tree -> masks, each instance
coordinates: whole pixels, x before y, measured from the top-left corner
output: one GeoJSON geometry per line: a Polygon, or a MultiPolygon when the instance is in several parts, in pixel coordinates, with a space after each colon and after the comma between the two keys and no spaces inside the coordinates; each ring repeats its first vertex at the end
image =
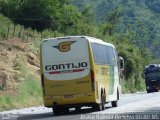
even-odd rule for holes
{"type": "Polygon", "coordinates": [[[106,14],[106,19],[104,24],[105,24],[103,35],[104,34],[105,36],[106,32],[107,31],[109,32],[107,33],[111,36],[113,33],[113,29],[115,28],[119,21],[121,16],[121,9],[117,7],[110,13],[106,14]]]}
{"type": "Polygon", "coordinates": [[[26,27],[31,27],[34,29],[40,30],[40,31],[45,29],[46,28],[56,30],[59,26],[62,14],[62,11],[63,5],[67,5],[68,4],[68,0],[13,0],[8,0],[5,6],[3,6],[4,9],[0,11],[1,12],[5,15],[11,18],[15,22],[23,25],[26,27]]]}

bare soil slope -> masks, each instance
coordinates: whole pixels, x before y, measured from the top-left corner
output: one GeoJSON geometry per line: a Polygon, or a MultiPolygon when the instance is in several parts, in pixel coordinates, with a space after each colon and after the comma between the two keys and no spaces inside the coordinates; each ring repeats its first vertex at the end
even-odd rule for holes
{"type": "Polygon", "coordinates": [[[21,75],[19,71],[19,64],[23,64],[30,68],[32,72],[33,70],[33,74],[38,75],[39,71],[39,59],[36,55],[31,52],[31,45],[33,45],[29,42],[24,41],[20,39],[14,38],[10,39],[9,39],[2,41],[0,41],[0,95],[14,95],[17,93],[17,89],[16,87],[18,83],[22,80],[21,77],[21,75]]]}

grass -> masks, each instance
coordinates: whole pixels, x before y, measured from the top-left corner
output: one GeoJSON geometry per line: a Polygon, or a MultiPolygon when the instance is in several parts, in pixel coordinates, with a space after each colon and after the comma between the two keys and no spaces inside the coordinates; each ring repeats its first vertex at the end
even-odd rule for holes
{"type": "Polygon", "coordinates": [[[39,78],[32,74],[32,73],[26,66],[22,65],[21,64],[19,71],[20,69],[21,75],[22,73],[22,78],[20,79],[24,79],[17,85],[17,90],[18,90],[16,95],[11,95],[13,96],[6,95],[0,96],[0,111],[11,109],[20,108],[28,107],[31,106],[42,105],[43,101],[42,96],[40,80],[37,79],[39,78]]]}
{"type": "Polygon", "coordinates": [[[145,86],[145,81],[143,79],[139,80],[139,84],[138,82],[136,86],[135,84],[135,80],[133,79],[128,79],[130,80],[125,81],[127,80],[122,80],[122,93],[134,93],[140,91],[145,91],[146,85],[145,86]]]}
{"type": "Polygon", "coordinates": [[[40,45],[42,41],[41,39],[35,39],[32,43],[32,45],[30,47],[31,52],[37,55],[39,55],[40,49],[40,45]]]}

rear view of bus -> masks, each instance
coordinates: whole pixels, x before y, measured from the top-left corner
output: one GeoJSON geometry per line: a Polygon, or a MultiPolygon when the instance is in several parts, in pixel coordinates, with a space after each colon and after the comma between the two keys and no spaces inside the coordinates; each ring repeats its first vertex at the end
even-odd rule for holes
{"type": "Polygon", "coordinates": [[[90,104],[95,102],[95,97],[93,93],[92,95],[92,84],[90,72],[91,71],[90,66],[91,66],[89,58],[90,56],[89,49],[89,45],[87,39],[84,37],[64,37],[66,38],[62,38],[48,39],[44,40],[41,46],[41,74],[42,86],[44,98],[44,105],[47,107],[52,107],[54,112],[54,114],[59,114],[59,112],[68,112],[69,108],[74,107],[78,109],[79,108],[84,105],[90,104]]]}

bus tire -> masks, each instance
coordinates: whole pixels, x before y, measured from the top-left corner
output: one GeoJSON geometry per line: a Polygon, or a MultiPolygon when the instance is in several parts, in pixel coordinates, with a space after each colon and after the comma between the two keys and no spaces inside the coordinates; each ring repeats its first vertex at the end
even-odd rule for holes
{"type": "Polygon", "coordinates": [[[68,114],[69,112],[69,108],[63,108],[62,110],[63,114],[68,114]]]}
{"type": "Polygon", "coordinates": [[[53,112],[54,115],[58,115],[62,114],[62,110],[60,108],[54,107],[52,108],[53,112]]]}
{"type": "Polygon", "coordinates": [[[60,107],[54,107],[52,108],[53,112],[54,116],[55,115],[68,114],[69,112],[69,108],[65,107],[66,108],[60,107]]]}
{"type": "Polygon", "coordinates": [[[156,92],[159,92],[159,90],[156,90],[156,92]]]}
{"type": "Polygon", "coordinates": [[[147,93],[151,93],[151,90],[147,90],[147,93]]]}
{"type": "Polygon", "coordinates": [[[75,107],[76,111],[81,111],[81,107],[75,107]]]}
{"type": "Polygon", "coordinates": [[[150,90],[147,90],[147,93],[158,92],[158,90],[152,90],[154,89],[150,90]]]}
{"type": "Polygon", "coordinates": [[[114,107],[118,107],[118,100],[114,101],[111,102],[113,108],[114,107]]]}
{"type": "Polygon", "coordinates": [[[153,89],[153,92],[157,92],[159,91],[155,89],[154,91],[153,89]]]}
{"type": "Polygon", "coordinates": [[[118,90],[117,92],[117,100],[115,101],[111,101],[112,107],[118,107],[119,94],[118,90]]]}
{"type": "Polygon", "coordinates": [[[99,104],[95,104],[93,107],[93,109],[97,111],[101,111],[105,109],[105,95],[103,93],[101,96],[101,102],[99,104]]]}

